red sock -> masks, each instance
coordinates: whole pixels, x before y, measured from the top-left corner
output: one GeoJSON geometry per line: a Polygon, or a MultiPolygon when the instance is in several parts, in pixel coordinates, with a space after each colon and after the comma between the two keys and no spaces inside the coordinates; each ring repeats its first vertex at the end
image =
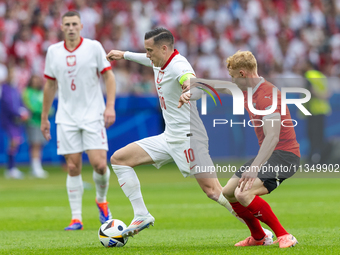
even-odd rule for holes
{"type": "Polygon", "coordinates": [[[256,196],[253,200],[247,207],[249,210],[254,216],[255,217],[260,220],[266,224],[273,230],[277,237],[279,237],[283,235],[288,234],[284,228],[282,226],[276,216],[273,212],[269,204],[264,200],[258,196],[256,196]]]}
{"type": "Polygon", "coordinates": [[[233,209],[237,214],[238,216],[244,220],[250,230],[252,238],[253,236],[255,240],[261,240],[265,235],[265,234],[258,219],[256,219],[253,215],[246,207],[242,206],[239,202],[234,202],[236,203],[230,203],[233,209]]]}

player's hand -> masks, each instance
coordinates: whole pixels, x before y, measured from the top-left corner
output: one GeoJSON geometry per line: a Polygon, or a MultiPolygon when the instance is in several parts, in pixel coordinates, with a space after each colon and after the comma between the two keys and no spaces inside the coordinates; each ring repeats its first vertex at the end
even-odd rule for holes
{"type": "Polygon", "coordinates": [[[104,117],[105,127],[107,128],[111,126],[115,121],[116,119],[116,115],[115,111],[113,107],[107,107],[104,112],[104,117]]]}
{"type": "Polygon", "coordinates": [[[189,93],[185,93],[181,95],[179,101],[178,108],[181,108],[183,104],[188,103],[189,103],[189,101],[191,97],[191,93],[187,92],[189,93]]]}
{"type": "Polygon", "coordinates": [[[119,60],[124,59],[124,53],[126,52],[117,50],[112,50],[107,54],[106,58],[108,61],[119,60]]]}
{"type": "Polygon", "coordinates": [[[250,166],[250,168],[242,174],[242,175],[239,181],[238,186],[241,190],[242,193],[243,189],[245,191],[250,190],[258,175],[258,172],[255,167],[250,166]]]}
{"type": "Polygon", "coordinates": [[[184,81],[182,85],[181,84],[182,89],[182,93],[184,93],[190,90],[190,79],[189,79],[185,81],[184,81]]]}
{"type": "Polygon", "coordinates": [[[50,122],[46,119],[47,120],[42,120],[41,123],[41,128],[40,128],[43,135],[46,140],[49,141],[51,139],[50,128],[50,122]]]}

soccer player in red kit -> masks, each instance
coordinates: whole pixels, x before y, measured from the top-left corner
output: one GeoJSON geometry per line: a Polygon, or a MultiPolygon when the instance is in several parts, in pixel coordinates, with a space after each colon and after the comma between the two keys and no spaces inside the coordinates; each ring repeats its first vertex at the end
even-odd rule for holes
{"type": "MultiPolygon", "coordinates": [[[[270,193],[275,189],[286,179],[290,177],[294,174],[300,163],[300,152],[290,114],[286,105],[286,115],[281,115],[281,93],[277,89],[277,108],[273,113],[266,115],[259,115],[252,113],[249,108],[248,103],[248,88],[252,89],[252,105],[255,110],[267,110],[271,108],[273,103],[273,91],[274,85],[268,82],[257,74],[257,63],[253,54],[248,51],[239,51],[227,59],[227,67],[234,83],[241,89],[244,95],[244,106],[248,112],[257,137],[259,142],[260,148],[257,156],[242,166],[228,182],[222,191],[225,196],[238,216],[244,220],[251,232],[251,236],[242,241],[238,242],[235,246],[250,246],[263,245],[267,237],[261,226],[260,221],[268,225],[276,233],[278,243],[280,248],[294,247],[298,242],[295,237],[287,232],[282,226],[276,216],[267,202],[259,197],[270,193]]],[[[190,98],[190,91],[181,95],[180,104],[187,103],[190,98]]],[[[217,91],[223,93],[232,94],[227,88],[216,88],[213,83],[208,85],[214,86],[217,91]]]]}

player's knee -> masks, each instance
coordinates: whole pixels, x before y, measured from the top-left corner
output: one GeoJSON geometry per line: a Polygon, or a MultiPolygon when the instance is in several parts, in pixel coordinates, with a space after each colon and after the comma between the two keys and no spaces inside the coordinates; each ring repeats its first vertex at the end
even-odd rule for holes
{"type": "Polygon", "coordinates": [[[220,193],[216,191],[213,187],[207,186],[203,188],[203,190],[208,197],[213,200],[216,201],[218,200],[220,193]]]}
{"type": "Polygon", "coordinates": [[[125,162],[120,154],[122,154],[118,151],[117,151],[111,156],[110,161],[112,165],[125,165],[125,162]]]}
{"type": "Polygon", "coordinates": [[[76,164],[72,163],[67,163],[67,167],[69,175],[72,176],[76,176],[80,174],[80,170],[78,166],[76,164]]]}
{"type": "Polygon", "coordinates": [[[234,192],[236,191],[233,189],[231,189],[227,187],[225,187],[222,189],[222,193],[227,200],[234,199],[235,197],[234,192]]]}
{"type": "Polygon", "coordinates": [[[250,194],[248,193],[250,192],[242,191],[241,193],[240,189],[236,189],[238,190],[235,190],[235,196],[238,202],[239,201],[242,205],[242,203],[247,201],[250,194]]]}
{"type": "Polygon", "coordinates": [[[93,167],[97,173],[101,174],[102,175],[104,174],[107,168],[106,162],[105,161],[99,162],[101,161],[97,162],[93,165],[93,167]]]}
{"type": "Polygon", "coordinates": [[[119,165],[118,162],[119,162],[118,158],[115,154],[115,153],[111,156],[110,161],[110,163],[113,165],[119,165]]]}

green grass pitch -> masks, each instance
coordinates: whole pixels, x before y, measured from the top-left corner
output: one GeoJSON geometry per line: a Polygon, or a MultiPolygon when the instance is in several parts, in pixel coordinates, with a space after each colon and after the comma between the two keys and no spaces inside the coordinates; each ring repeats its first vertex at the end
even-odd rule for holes
{"type": "MultiPolygon", "coordinates": [[[[46,167],[51,176],[45,180],[31,179],[27,177],[23,180],[6,180],[0,175],[0,254],[291,254],[340,254],[340,178],[293,178],[286,181],[271,194],[264,197],[269,203],[285,228],[297,238],[299,243],[296,247],[283,250],[276,244],[268,247],[233,247],[235,243],[249,236],[249,231],[224,208],[207,198],[193,178],[183,178],[173,163],[158,170],[149,165],[136,168],[141,183],[144,199],[149,210],[156,219],[155,226],[145,230],[133,238],[122,248],[104,248],[98,240],[97,233],[100,226],[95,200],[95,190],[92,178],[92,169],[88,166],[83,166],[83,180],[91,185],[84,191],[83,202],[83,216],[84,230],[69,232],[63,230],[70,222],[70,212],[66,190],[66,173],[61,171],[59,167],[46,167]]],[[[116,176],[111,172],[108,200],[113,217],[122,220],[128,225],[134,216],[128,200],[119,187],[116,176]]],[[[226,185],[227,179],[219,179],[222,185],[226,185]]],[[[23,167],[23,171],[29,171],[23,167]]]]}

